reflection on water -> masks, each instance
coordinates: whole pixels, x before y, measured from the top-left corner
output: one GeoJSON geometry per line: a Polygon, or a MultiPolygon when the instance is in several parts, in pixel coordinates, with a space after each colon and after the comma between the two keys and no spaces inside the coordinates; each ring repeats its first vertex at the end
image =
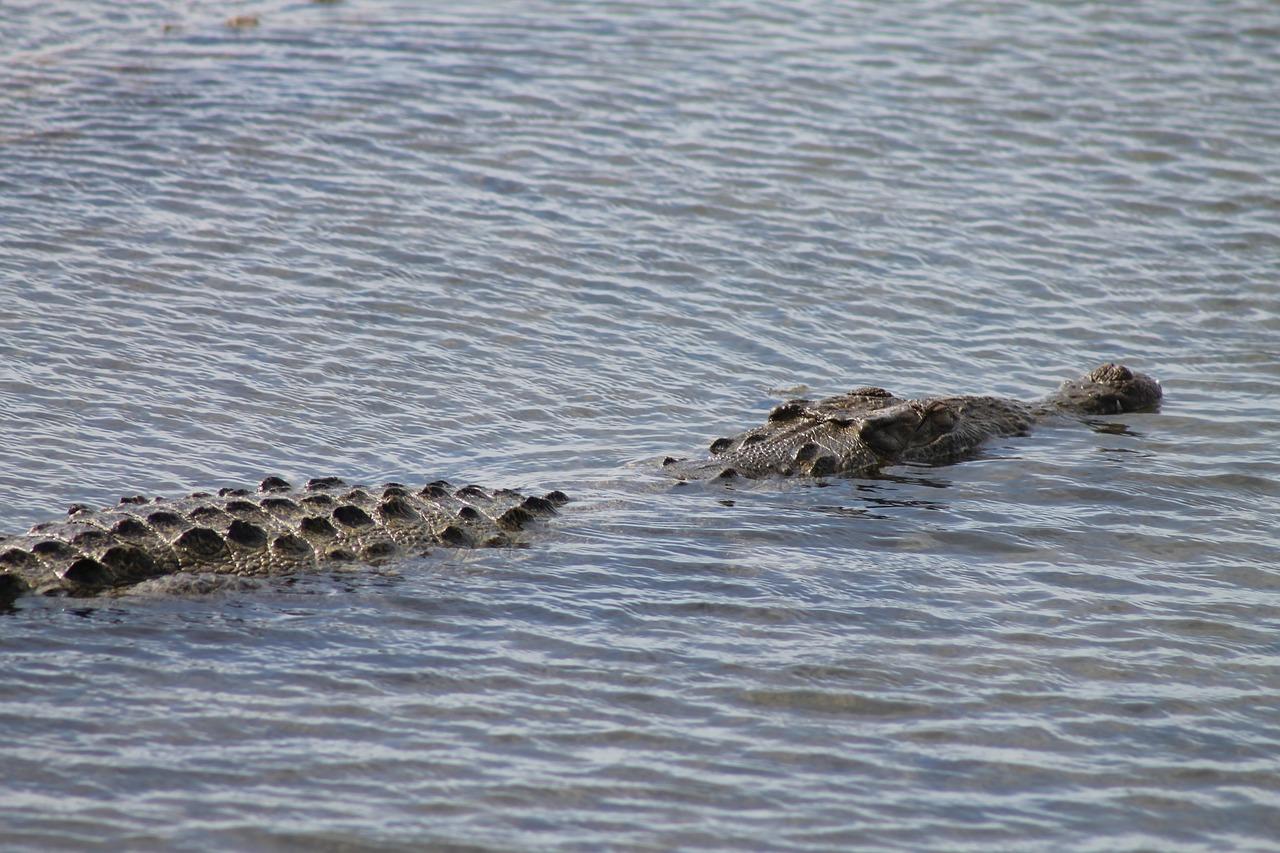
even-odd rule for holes
{"type": "Polygon", "coordinates": [[[1121,6],[476,3],[461,11],[379,0],[222,6],[157,1],[116,8],[11,2],[0,20],[0,530],[17,531],[79,503],[331,474],[362,482],[448,480],[570,492],[576,499],[529,549],[473,552],[268,582],[187,578],[92,603],[25,598],[0,623],[3,835],[15,848],[242,849],[468,844],[481,848],[782,848],[1055,846],[1265,848],[1277,835],[1277,649],[1280,477],[1273,399],[1280,390],[1276,92],[1280,39],[1269,4],[1121,6]],[[653,464],[760,421],[778,400],[876,384],[903,395],[978,392],[1032,399],[1103,360],[1122,360],[1163,380],[1162,412],[1053,422],[950,467],[901,466],[874,480],[671,485],[653,464]]]}

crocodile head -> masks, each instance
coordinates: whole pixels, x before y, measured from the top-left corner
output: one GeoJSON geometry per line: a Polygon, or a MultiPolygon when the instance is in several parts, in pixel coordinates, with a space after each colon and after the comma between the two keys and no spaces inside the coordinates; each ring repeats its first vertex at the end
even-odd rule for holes
{"type": "Polygon", "coordinates": [[[1051,398],[1050,402],[1064,409],[1085,414],[1115,414],[1139,411],[1151,411],[1157,408],[1162,397],[1162,390],[1159,382],[1153,378],[1122,365],[1108,363],[1098,367],[1083,377],[1065,382],[1051,398]]]}

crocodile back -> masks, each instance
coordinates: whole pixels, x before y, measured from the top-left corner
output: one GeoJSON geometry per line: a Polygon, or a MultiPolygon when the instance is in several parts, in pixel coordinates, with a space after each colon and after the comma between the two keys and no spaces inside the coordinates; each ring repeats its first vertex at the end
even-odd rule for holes
{"type": "Polygon", "coordinates": [[[245,489],[223,489],[216,494],[198,493],[179,499],[124,497],[117,506],[99,510],[75,504],[65,520],[35,525],[26,535],[0,538],[0,599],[28,591],[50,594],[90,595],[183,570],[254,576],[291,572],[339,561],[383,562],[399,555],[419,554],[432,548],[517,545],[521,529],[534,518],[551,514],[567,498],[557,491],[538,498],[507,489],[489,490],[473,485],[456,488],[441,480],[415,490],[393,482],[375,488],[351,486],[334,477],[314,479],[298,490],[276,476],[264,480],[255,493],[245,489]]]}

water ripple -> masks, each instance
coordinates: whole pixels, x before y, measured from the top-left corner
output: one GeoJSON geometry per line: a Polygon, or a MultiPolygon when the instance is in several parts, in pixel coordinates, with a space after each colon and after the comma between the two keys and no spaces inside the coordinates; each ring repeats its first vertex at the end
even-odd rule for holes
{"type": "Polygon", "coordinates": [[[367,481],[447,478],[569,491],[576,499],[529,549],[470,553],[270,582],[181,577],[94,602],[24,599],[0,624],[3,835],[13,849],[421,849],[963,848],[1271,849],[1280,833],[1276,695],[1280,609],[1275,397],[1280,393],[1276,88],[1280,34],[1268,3],[1118,5],[520,2],[493,0],[451,10],[392,0],[134,3],[100,8],[16,1],[0,17],[0,512],[7,532],[59,514],[68,503],[332,473],[367,481]],[[1125,360],[1165,383],[1163,412],[1049,424],[952,467],[901,466],[867,480],[671,486],[655,465],[761,418],[778,399],[879,383],[902,394],[989,392],[1031,399],[1104,360],[1125,360]]]}

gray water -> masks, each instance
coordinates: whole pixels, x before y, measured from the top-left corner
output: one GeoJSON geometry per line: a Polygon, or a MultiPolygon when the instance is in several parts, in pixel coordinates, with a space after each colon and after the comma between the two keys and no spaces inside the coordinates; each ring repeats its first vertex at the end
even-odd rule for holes
{"type": "Polygon", "coordinates": [[[825,849],[1280,850],[1280,424],[1280,9],[1274,3],[714,2],[342,2],[59,4],[4,0],[0,15],[0,529],[14,533],[79,503],[333,473],[362,482],[448,480],[568,492],[575,500],[524,549],[438,555],[388,566],[195,590],[161,585],[99,600],[24,598],[0,622],[0,836],[6,849],[825,849]],[[1162,412],[1054,423],[953,466],[893,468],[872,479],[673,486],[655,464],[758,421],[778,399],[879,383],[901,394],[988,392],[1030,399],[1108,359],[1157,375],[1167,394],[1162,412]]]}

